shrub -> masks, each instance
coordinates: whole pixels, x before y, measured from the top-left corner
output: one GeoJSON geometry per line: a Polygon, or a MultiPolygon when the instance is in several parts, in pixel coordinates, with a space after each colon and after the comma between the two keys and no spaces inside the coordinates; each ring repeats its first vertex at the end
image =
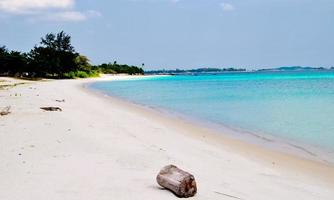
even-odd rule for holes
{"type": "Polygon", "coordinates": [[[71,71],[72,72],[64,73],[63,76],[64,78],[73,79],[76,77],[75,74],[75,72],[71,71]]]}
{"type": "Polygon", "coordinates": [[[85,71],[73,71],[66,73],[63,74],[63,78],[71,79],[80,78],[98,77],[99,77],[100,74],[99,73],[97,70],[92,70],[87,72],[85,71]]]}
{"type": "Polygon", "coordinates": [[[76,78],[87,78],[90,76],[84,71],[77,71],[76,74],[76,78]]]}

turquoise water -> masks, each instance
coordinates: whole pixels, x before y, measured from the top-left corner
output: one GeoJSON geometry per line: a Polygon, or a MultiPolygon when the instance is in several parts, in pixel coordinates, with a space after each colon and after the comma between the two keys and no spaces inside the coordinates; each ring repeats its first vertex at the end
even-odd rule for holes
{"type": "Polygon", "coordinates": [[[93,83],[91,87],[113,96],[124,98],[130,101],[149,106],[168,110],[206,122],[252,132],[281,138],[300,143],[307,144],[332,151],[334,150],[334,71],[320,72],[309,72],[234,73],[215,75],[188,75],[148,78],[141,80],[102,82],[93,83]]]}

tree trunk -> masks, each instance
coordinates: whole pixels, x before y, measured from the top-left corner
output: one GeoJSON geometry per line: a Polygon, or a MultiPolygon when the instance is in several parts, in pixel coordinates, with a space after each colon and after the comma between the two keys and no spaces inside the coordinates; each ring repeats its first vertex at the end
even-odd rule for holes
{"type": "Polygon", "coordinates": [[[173,165],[168,165],[161,170],[156,178],[159,185],[171,191],[176,195],[179,197],[191,197],[195,195],[197,191],[196,181],[195,180],[194,176],[189,173],[182,170],[173,165]]]}

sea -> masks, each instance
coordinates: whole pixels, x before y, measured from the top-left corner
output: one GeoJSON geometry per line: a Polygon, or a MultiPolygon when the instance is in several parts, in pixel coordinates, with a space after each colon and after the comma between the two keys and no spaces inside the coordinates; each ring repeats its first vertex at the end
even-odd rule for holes
{"type": "Polygon", "coordinates": [[[198,74],[167,76],[150,76],[143,78],[128,80],[97,82],[93,83],[89,87],[111,96],[154,109],[183,118],[219,131],[223,134],[228,134],[234,137],[261,144],[267,147],[299,154],[306,157],[323,161],[332,164],[334,163],[334,71],[309,71],[257,72],[243,72],[212,74],[198,74]]]}

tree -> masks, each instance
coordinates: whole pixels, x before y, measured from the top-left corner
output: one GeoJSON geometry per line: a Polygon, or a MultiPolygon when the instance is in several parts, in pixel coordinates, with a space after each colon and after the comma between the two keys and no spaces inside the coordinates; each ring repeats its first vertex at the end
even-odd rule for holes
{"type": "Polygon", "coordinates": [[[9,70],[10,74],[15,75],[16,73],[19,77],[23,72],[25,72],[29,71],[28,66],[28,59],[26,54],[18,51],[11,51],[9,55],[8,56],[8,64],[10,69],[9,70]]]}
{"type": "Polygon", "coordinates": [[[86,56],[80,55],[78,55],[75,59],[75,64],[77,65],[78,69],[78,70],[87,71],[87,72],[92,70],[92,67],[90,63],[89,64],[89,60],[86,56]]]}
{"type": "Polygon", "coordinates": [[[52,33],[50,33],[46,34],[45,38],[41,38],[41,42],[40,44],[47,48],[53,49],[57,51],[61,51],[75,53],[74,47],[71,44],[71,36],[67,34],[63,31],[61,31],[56,35],[52,33]]]}
{"type": "Polygon", "coordinates": [[[8,64],[7,59],[8,54],[9,54],[7,49],[6,46],[1,46],[0,49],[0,73],[2,74],[8,71],[7,62],[8,64]]]}
{"type": "Polygon", "coordinates": [[[75,61],[75,59],[79,54],[76,53],[73,46],[71,44],[71,37],[62,31],[56,35],[52,33],[47,34],[44,38],[41,38],[40,46],[35,46],[29,54],[30,62],[30,66],[35,69],[38,76],[62,77],[64,73],[78,70],[78,67],[75,61]]]}
{"type": "MultiPolygon", "coordinates": [[[[63,31],[56,34],[49,33],[42,37],[40,43],[33,48],[28,54],[15,51],[10,51],[4,46],[0,46],[0,75],[13,76],[18,76],[27,75],[35,77],[56,78],[66,78],[89,77],[94,77],[98,76],[100,72],[105,73],[113,73],[142,74],[144,73],[143,69],[135,66],[124,65],[118,64],[116,60],[112,63],[104,64],[97,66],[91,66],[88,58],[76,52],[71,43],[71,37],[63,31]],[[29,72],[27,74],[23,72],[29,72]]],[[[141,66],[144,67],[144,62],[141,66]]]]}
{"type": "Polygon", "coordinates": [[[8,51],[6,47],[7,46],[0,46],[0,57],[4,57],[4,56],[8,55],[8,51]]]}
{"type": "Polygon", "coordinates": [[[27,55],[23,53],[17,51],[13,51],[9,52],[5,46],[1,46],[0,49],[0,74],[10,75],[11,76],[16,75],[20,75],[24,72],[28,70],[27,67],[27,63],[28,63],[27,59],[27,55]]]}
{"type": "Polygon", "coordinates": [[[129,75],[138,74],[144,74],[144,70],[141,68],[135,66],[123,65],[115,64],[115,61],[114,64],[110,63],[106,64],[105,63],[98,66],[95,66],[94,68],[99,70],[103,73],[107,74],[122,73],[131,74],[129,75]]]}

